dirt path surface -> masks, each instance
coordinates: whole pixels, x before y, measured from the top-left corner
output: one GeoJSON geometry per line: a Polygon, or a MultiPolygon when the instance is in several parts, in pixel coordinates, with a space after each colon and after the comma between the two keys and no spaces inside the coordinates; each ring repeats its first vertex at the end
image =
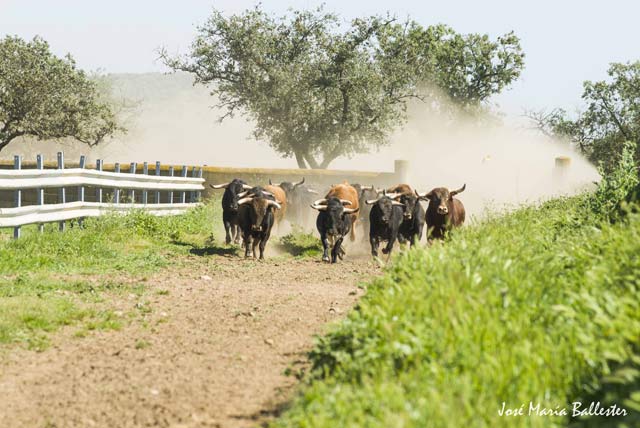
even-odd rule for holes
{"type": "Polygon", "coordinates": [[[345,261],[338,265],[326,265],[314,260],[273,260],[262,263],[221,256],[201,257],[193,256],[179,268],[150,277],[143,298],[131,294],[114,303],[121,311],[142,310],[144,316],[118,331],[95,332],[84,338],[75,338],[68,329],[54,336],[52,348],[40,353],[18,349],[11,351],[0,365],[0,427],[21,428],[108,427],[247,427],[259,425],[270,419],[290,396],[296,381],[294,377],[283,374],[287,368],[299,368],[305,364],[305,352],[311,348],[313,334],[324,331],[327,322],[344,316],[363,292],[357,285],[378,273],[379,269],[367,259],[345,261]]]}

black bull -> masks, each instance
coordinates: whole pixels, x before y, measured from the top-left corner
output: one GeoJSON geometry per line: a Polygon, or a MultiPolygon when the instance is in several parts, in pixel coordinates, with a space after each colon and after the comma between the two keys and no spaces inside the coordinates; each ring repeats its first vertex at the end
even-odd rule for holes
{"type": "Polygon", "coordinates": [[[249,257],[252,253],[256,259],[256,246],[259,245],[260,255],[260,259],[264,259],[264,250],[269,239],[275,218],[274,214],[274,210],[281,209],[281,205],[275,200],[272,194],[259,187],[255,187],[248,191],[245,196],[238,201],[238,225],[242,232],[243,242],[245,249],[245,257],[249,257]]]}
{"type": "Polygon", "coordinates": [[[213,185],[209,186],[214,189],[225,189],[222,199],[223,221],[226,235],[225,240],[226,244],[230,244],[232,240],[232,236],[235,243],[238,244],[240,239],[240,231],[238,227],[238,203],[241,193],[252,188],[246,182],[240,179],[234,179],[230,182],[221,184],[213,185]]]}

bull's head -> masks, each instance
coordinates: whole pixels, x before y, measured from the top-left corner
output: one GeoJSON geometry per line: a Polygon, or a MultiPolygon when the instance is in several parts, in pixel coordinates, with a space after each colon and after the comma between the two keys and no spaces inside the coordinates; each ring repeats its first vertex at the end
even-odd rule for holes
{"type": "Polygon", "coordinates": [[[264,219],[270,209],[280,209],[281,207],[280,203],[276,201],[262,197],[252,195],[241,199],[238,201],[238,205],[250,205],[251,207],[249,212],[251,223],[251,229],[254,231],[262,231],[264,219]]]}
{"type": "Polygon", "coordinates": [[[292,183],[293,182],[289,182],[273,183],[271,179],[269,179],[269,184],[275,186],[281,187],[285,192],[285,193],[288,197],[294,189],[301,185],[305,183],[305,178],[303,177],[301,181],[292,183]]]}
{"type": "Polygon", "coordinates": [[[340,227],[345,221],[350,221],[346,219],[346,215],[356,213],[359,208],[348,208],[353,203],[348,200],[332,197],[327,199],[321,199],[314,201],[311,205],[312,208],[322,212],[327,213],[326,221],[327,233],[330,235],[338,235],[340,227]]]}
{"type": "Polygon", "coordinates": [[[235,211],[238,209],[238,200],[242,197],[241,195],[244,190],[252,189],[252,186],[247,185],[243,180],[235,179],[230,182],[219,184],[210,184],[210,187],[214,189],[225,189],[225,193],[223,197],[223,208],[235,211]]]}
{"type": "Polygon", "coordinates": [[[388,223],[390,221],[392,212],[393,210],[393,206],[399,206],[404,207],[404,204],[393,199],[385,195],[375,199],[366,200],[364,204],[371,205],[377,205],[380,211],[381,215],[381,219],[384,223],[388,223]]]}
{"type": "Polygon", "coordinates": [[[429,201],[429,206],[436,206],[436,212],[441,215],[447,215],[449,211],[448,206],[448,202],[453,200],[454,196],[464,191],[466,187],[465,183],[461,188],[456,190],[450,191],[446,188],[434,188],[429,193],[421,194],[416,191],[416,196],[421,200],[425,200],[429,201]]]}

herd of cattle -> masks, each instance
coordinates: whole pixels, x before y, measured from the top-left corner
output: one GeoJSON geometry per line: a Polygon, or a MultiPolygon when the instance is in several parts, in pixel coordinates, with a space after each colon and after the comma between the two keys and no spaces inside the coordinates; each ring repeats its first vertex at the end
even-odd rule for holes
{"type": "Polygon", "coordinates": [[[309,206],[318,211],[316,225],[323,247],[322,260],[334,263],[344,257],[343,239],[349,234],[352,242],[356,239],[356,226],[361,223],[365,231],[368,227],[372,256],[377,257],[380,243],[387,242],[381,253],[388,254],[392,251],[395,242],[415,244],[420,240],[426,223],[428,240],[443,239],[449,229],[462,225],[465,219],[465,211],[462,202],[454,196],[465,190],[466,184],[459,189],[450,191],[446,188],[440,187],[422,194],[407,184],[401,184],[385,189],[346,183],[333,185],[322,199],[317,199],[320,193],[304,184],[304,178],[299,182],[270,183],[264,186],[251,186],[239,178],[229,182],[210,186],[215,189],[225,189],[222,199],[223,217],[227,245],[233,241],[238,245],[242,237],[246,257],[256,257],[256,246],[260,252],[259,258],[264,259],[264,251],[273,227],[286,219],[295,224],[302,224],[309,212],[309,206]],[[420,201],[428,201],[426,212],[420,201]]]}

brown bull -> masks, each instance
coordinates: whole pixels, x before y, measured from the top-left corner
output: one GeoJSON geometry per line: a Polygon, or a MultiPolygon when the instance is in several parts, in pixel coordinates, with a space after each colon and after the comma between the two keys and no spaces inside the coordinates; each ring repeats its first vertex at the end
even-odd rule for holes
{"type": "Polygon", "coordinates": [[[464,191],[466,187],[466,183],[462,188],[456,190],[450,191],[446,188],[434,188],[430,192],[423,194],[416,192],[418,198],[429,202],[426,212],[427,237],[430,242],[433,239],[443,239],[452,228],[460,226],[465,222],[465,210],[461,201],[454,196],[464,191]]]}
{"type": "Polygon", "coordinates": [[[280,205],[280,209],[276,210],[275,215],[275,222],[278,226],[284,218],[287,208],[287,199],[285,191],[279,186],[270,184],[270,185],[263,186],[265,190],[273,195],[275,199],[280,205]]]}
{"type": "Polygon", "coordinates": [[[399,184],[386,189],[386,193],[399,194],[413,194],[414,192],[410,185],[406,184],[399,184]]]}
{"type": "Polygon", "coordinates": [[[343,201],[348,201],[349,203],[345,205],[350,209],[355,210],[353,213],[349,214],[351,221],[350,240],[355,242],[355,224],[358,218],[359,202],[359,197],[358,193],[354,187],[345,182],[341,184],[333,185],[326,195],[324,199],[337,198],[343,201]]]}

